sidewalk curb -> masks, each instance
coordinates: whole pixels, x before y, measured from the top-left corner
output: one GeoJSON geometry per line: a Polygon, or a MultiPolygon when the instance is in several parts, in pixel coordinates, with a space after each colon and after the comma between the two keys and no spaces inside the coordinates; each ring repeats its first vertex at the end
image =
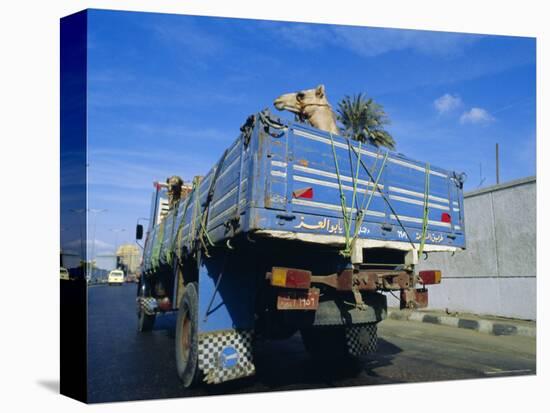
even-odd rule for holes
{"type": "Polygon", "coordinates": [[[477,319],[438,315],[416,311],[388,309],[388,318],[396,320],[422,322],[427,323],[444,325],[457,328],[462,328],[477,331],[481,333],[499,336],[510,336],[517,335],[531,337],[536,337],[536,326],[521,325],[503,320],[499,320],[477,319]]]}

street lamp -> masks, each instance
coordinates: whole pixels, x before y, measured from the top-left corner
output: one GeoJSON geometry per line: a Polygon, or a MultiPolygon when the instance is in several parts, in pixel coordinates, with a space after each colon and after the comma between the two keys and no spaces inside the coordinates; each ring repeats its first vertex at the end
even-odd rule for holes
{"type": "MultiPolygon", "coordinates": [[[[81,219],[77,217],[80,236],[80,257],[79,261],[83,277],[87,277],[89,272],[88,267],[86,263],[86,250],[87,240],[84,240],[83,232],[83,228],[86,224],[85,220],[86,218],[84,216],[84,226],[81,219]]],[[[82,208],[76,209],[70,209],[70,212],[79,215],[84,215],[88,209],[82,208]]]]}
{"type": "MultiPolygon", "coordinates": [[[[90,260],[91,267],[88,272],[88,265],[86,264],[85,268],[86,275],[87,277],[89,272],[93,272],[93,264],[95,257],[95,241],[96,234],[97,218],[93,221],[92,230],[92,245],[90,257],[89,262],[90,260]]],[[[96,214],[109,211],[106,209],[80,208],[78,209],[70,209],[70,212],[77,214],[82,214],[87,213],[96,214]]],[[[81,259],[86,263],[86,258],[87,248],[85,253],[84,249],[84,244],[88,244],[87,239],[83,240],[82,227],[81,223],[79,223],[80,230],[81,250],[81,259]]]]}
{"type": "MultiPolygon", "coordinates": [[[[91,259],[92,263],[95,258],[95,250],[96,234],[97,220],[97,216],[96,218],[93,222],[92,229],[92,244],[91,259]]],[[[87,211],[93,214],[97,214],[109,211],[106,209],[95,209],[89,208],[91,209],[87,209],[87,211]]]]}

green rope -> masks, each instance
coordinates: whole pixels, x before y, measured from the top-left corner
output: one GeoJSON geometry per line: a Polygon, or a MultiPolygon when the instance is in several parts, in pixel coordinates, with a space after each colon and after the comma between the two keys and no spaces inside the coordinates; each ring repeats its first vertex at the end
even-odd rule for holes
{"type": "Polygon", "coordinates": [[[425,243],[428,224],[429,208],[429,192],[430,170],[430,164],[427,162],[425,170],[426,175],[425,180],[424,205],[423,209],[423,213],[422,230],[420,246],[418,252],[418,257],[420,258],[423,252],[424,247],[425,243]]]}
{"type": "MultiPolygon", "coordinates": [[[[201,237],[204,236],[208,242],[209,246],[213,246],[215,245],[213,241],[211,239],[206,228],[206,219],[207,217],[206,212],[206,208],[205,210],[201,212],[201,218],[200,222],[201,226],[201,237]]],[[[203,240],[203,246],[204,244],[204,238],[203,240]]]]}
{"type": "MultiPolygon", "coordinates": [[[[397,214],[397,213],[386,196],[384,192],[377,188],[377,190],[391,211],[398,223],[401,227],[406,235],[407,238],[413,249],[415,249],[415,246],[408,232],[397,214]]],[[[366,166],[362,160],[361,164],[371,180],[372,181],[376,181],[372,174],[366,166]]],[[[352,145],[352,149],[355,153],[355,150],[352,145]]]]}
{"type": "Polygon", "coordinates": [[[343,217],[344,224],[345,238],[345,249],[341,253],[345,256],[349,256],[351,252],[349,247],[350,224],[349,220],[353,211],[353,203],[350,209],[350,216],[348,219],[346,198],[342,186],[341,179],[338,162],[332,133],[329,133],[330,137],[337,178],[340,195],[340,199],[343,217]]]}
{"type": "MultiPolygon", "coordinates": [[[[376,158],[373,166],[372,167],[372,172],[376,171],[378,163],[378,159],[380,158],[380,149],[378,149],[376,158]]],[[[368,191],[366,190],[363,196],[363,199],[360,205],[361,205],[360,211],[364,209],[365,202],[367,199],[367,197],[368,191]]],[[[369,173],[369,176],[372,176],[372,173],[369,173]]],[[[359,162],[360,164],[363,162],[359,162]]]]}
{"type": "Polygon", "coordinates": [[[193,233],[197,233],[197,238],[201,243],[205,251],[205,255],[208,257],[210,256],[208,252],[208,247],[205,241],[205,237],[208,242],[210,246],[215,246],[211,239],[205,227],[206,213],[205,215],[206,207],[204,211],[200,208],[200,194],[198,182],[194,182],[195,200],[195,208],[193,220],[193,233]],[[199,222],[199,227],[197,232],[195,232],[195,226],[197,219],[199,222]]]}
{"type": "Polygon", "coordinates": [[[351,248],[353,249],[365,216],[369,208],[375,192],[378,188],[379,181],[382,175],[388,156],[389,152],[386,152],[383,161],[381,165],[376,179],[371,191],[366,205],[364,205],[364,201],[366,197],[367,192],[366,190],[363,202],[361,205],[361,208],[358,212],[356,219],[354,235],[351,241],[351,248]]]}
{"type": "Polygon", "coordinates": [[[158,231],[157,232],[152,250],[151,259],[151,263],[152,269],[156,271],[160,266],[160,253],[162,241],[164,237],[165,221],[166,220],[162,220],[158,227],[158,231]]]}
{"type": "MultiPolygon", "coordinates": [[[[350,211],[350,218],[352,217],[352,213],[354,204],[356,203],[357,183],[359,175],[359,170],[361,158],[361,146],[362,142],[360,141],[359,141],[358,150],[358,157],[357,161],[355,175],[351,177],[353,177],[353,190],[351,206],[352,208],[350,211]]],[[[350,149],[351,143],[349,139],[348,140],[348,152],[351,160],[351,152],[352,154],[351,147],[350,149]]],[[[356,205],[356,221],[357,219],[357,213],[359,212],[358,205],[356,205]]],[[[352,168],[353,164],[351,161],[350,165],[352,168]]]]}
{"type": "Polygon", "coordinates": [[[197,191],[198,193],[198,177],[195,177],[193,180],[192,192],[193,200],[195,207],[192,212],[191,223],[190,221],[191,227],[190,235],[191,234],[195,234],[196,232],[196,224],[197,214],[199,203],[198,196],[197,191]]]}
{"type": "MultiPolygon", "coordinates": [[[[358,190],[357,185],[359,174],[359,170],[361,159],[361,146],[363,142],[359,141],[358,148],[357,161],[355,174],[352,174],[352,185],[353,189],[352,194],[351,207],[349,213],[348,224],[348,230],[346,234],[346,246],[343,252],[343,256],[350,256],[352,252],[353,236],[350,240],[351,230],[351,225],[353,221],[353,208],[356,203],[357,191],[358,190]]],[[[348,148],[348,153],[350,161],[350,168],[353,168],[352,153],[351,146],[351,142],[349,138],[347,138],[348,148]]],[[[355,205],[356,209],[355,222],[357,222],[357,218],[360,211],[359,210],[358,205],[355,205]]]]}
{"type": "MultiPolygon", "coordinates": [[[[183,211],[181,215],[182,219],[181,220],[176,231],[176,234],[170,246],[170,258],[173,253],[174,249],[177,251],[181,251],[182,232],[185,222],[185,216],[187,212],[190,203],[190,199],[191,193],[188,193],[186,198],[184,201],[185,203],[183,211]]],[[[178,207],[179,210],[179,204],[178,207]]],[[[181,214],[176,214],[179,215],[181,214]]],[[[177,257],[180,258],[182,257],[177,257]]]]}
{"type": "MultiPolygon", "coordinates": [[[[352,194],[351,206],[348,214],[345,194],[342,185],[340,171],[333,138],[332,134],[330,133],[331,144],[340,194],[340,198],[344,224],[345,246],[341,253],[345,257],[351,256],[354,245],[357,238],[365,215],[365,211],[369,208],[371,202],[375,191],[378,187],[379,180],[382,174],[388,155],[387,151],[367,202],[367,194],[368,190],[366,190],[361,203],[361,209],[357,204],[355,219],[355,226],[353,236],[351,233],[351,227],[353,220],[353,207],[356,201],[358,189],[359,171],[361,164],[361,142],[359,140],[358,151],[354,151],[357,157],[357,162],[355,172],[352,176],[352,185],[353,189],[352,194]],[[367,203],[365,207],[365,200],[367,203]]],[[[348,138],[348,151],[350,158],[350,164],[353,173],[353,163],[351,155],[353,149],[350,141],[348,138]]],[[[378,156],[374,165],[373,171],[375,170],[378,162],[378,156]]]]}
{"type": "Polygon", "coordinates": [[[173,252],[174,238],[175,240],[174,233],[176,220],[177,216],[177,212],[179,208],[179,200],[178,202],[174,207],[172,219],[172,224],[170,238],[171,241],[167,249],[166,254],[166,258],[168,263],[171,264],[172,262],[173,252]]]}

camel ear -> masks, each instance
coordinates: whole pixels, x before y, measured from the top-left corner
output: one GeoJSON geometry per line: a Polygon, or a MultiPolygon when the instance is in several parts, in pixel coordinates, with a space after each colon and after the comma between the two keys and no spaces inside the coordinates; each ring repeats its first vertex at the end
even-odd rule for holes
{"type": "Polygon", "coordinates": [[[325,89],[324,85],[320,84],[322,85],[317,86],[316,90],[315,92],[317,97],[322,98],[324,97],[325,93],[325,89]]]}

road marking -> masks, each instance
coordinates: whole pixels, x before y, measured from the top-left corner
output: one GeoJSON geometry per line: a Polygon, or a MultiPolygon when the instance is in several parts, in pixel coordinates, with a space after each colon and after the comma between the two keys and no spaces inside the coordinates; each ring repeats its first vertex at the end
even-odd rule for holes
{"type": "Polygon", "coordinates": [[[488,371],[483,372],[487,375],[503,374],[518,373],[527,373],[533,371],[530,369],[519,369],[517,370],[508,370],[488,371]]]}

